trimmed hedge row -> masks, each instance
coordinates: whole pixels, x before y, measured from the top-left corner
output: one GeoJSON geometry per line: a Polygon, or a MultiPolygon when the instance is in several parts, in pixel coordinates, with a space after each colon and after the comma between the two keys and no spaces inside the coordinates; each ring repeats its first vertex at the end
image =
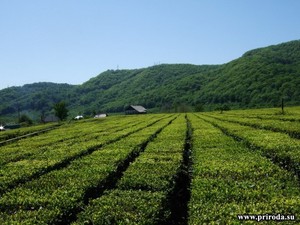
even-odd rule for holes
{"type": "MultiPolygon", "coordinates": [[[[238,110],[226,111],[226,113],[224,113],[224,116],[235,117],[249,118],[264,119],[277,120],[295,122],[300,122],[300,107],[286,107],[283,114],[282,110],[278,108],[270,108],[256,109],[238,110]]],[[[211,115],[216,113],[209,113],[205,113],[211,115]]]]}
{"type": "Polygon", "coordinates": [[[103,196],[92,201],[85,210],[85,211],[78,215],[78,220],[73,224],[160,224],[167,221],[170,216],[170,211],[168,203],[170,195],[174,190],[176,179],[182,168],[183,157],[187,126],[184,116],[182,114],[167,127],[151,142],[147,146],[145,150],[128,168],[124,173],[122,177],[117,184],[117,188],[110,191],[106,191],[103,196]]]}
{"type": "Polygon", "coordinates": [[[35,155],[42,155],[46,152],[52,149],[61,145],[65,145],[78,144],[78,138],[81,138],[83,140],[95,139],[102,135],[108,135],[111,130],[116,131],[119,129],[123,128],[124,125],[128,125],[136,122],[130,118],[126,120],[121,118],[115,117],[115,120],[110,118],[106,120],[102,120],[94,121],[93,120],[85,121],[85,123],[80,122],[76,123],[63,125],[58,129],[50,131],[46,134],[44,134],[21,140],[18,141],[9,145],[4,146],[0,147],[0,166],[4,165],[7,163],[14,162],[22,159],[31,158],[35,157],[35,155]]]}
{"type": "Polygon", "coordinates": [[[227,133],[237,139],[241,140],[245,143],[250,147],[261,151],[263,155],[269,158],[274,162],[286,169],[292,171],[300,178],[300,140],[292,138],[287,134],[265,130],[261,130],[248,126],[242,125],[235,123],[217,120],[206,116],[200,115],[204,118],[222,129],[227,133]]]}
{"type": "MultiPolygon", "coordinates": [[[[192,153],[193,169],[191,187],[191,198],[189,204],[189,215],[188,224],[194,225],[203,224],[240,224],[245,222],[251,224],[258,221],[239,221],[237,216],[244,214],[268,214],[277,213],[299,216],[300,208],[300,193],[297,179],[289,172],[274,164],[257,152],[252,151],[247,148],[241,143],[237,142],[232,138],[226,135],[220,130],[211,124],[200,119],[194,115],[190,115],[190,119],[193,127],[193,149],[192,153]]],[[[240,133],[244,131],[235,128],[235,132],[240,133]]],[[[273,223],[277,224],[276,221],[268,221],[268,224],[273,223]]]]}
{"type": "Polygon", "coordinates": [[[230,122],[234,122],[243,125],[249,126],[260,129],[264,129],[273,131],[278,132],[286,133],[290,135],[292,137],[300,139],[300,123],[291,121],[286,121],[270,119],[247,118],[240,117],[227,115],[225,117],[224,113],[223,115],[218,114],[220,115],[209,115],[213,118],[219,119],[220,120],[230,122]]]}
{"type": "Polygon", "coordinates": [[[15,138],[29,134],[36,132],[37,132],[51,128],[54,128],[58,126],[57,124],[49,123],[50,124],[35,125],[35,126],[20,128],[16,129],[8,130],[1,132],[0,133],[0,142],[6,141],[6,140],[15,138]]]}
{"type": "MultiPolygon", "coordinates": [[[[155,123],[149,123],[147,127],[139,130],[140,136],[135,135],[134,133],[115,142],[104,146],[100,151],[95,151],[91,154],[73,161],[66,167],[59,170],[52,171],[36,179],[26,183],[4,194],[0,200],[0,224],[7,224],[22,223],[27,224],[42,224],[63,223],[76,214],[83,206],[88,197],[107,185],[116,175],[125,162],[139,152],[144,144],[157,132],[172,119],[167,118],[155,123]]],[[[132,132],[136,132],[136,128],[131,128],[132,132]]]]}
{"type": "MultiPolygon", "coordinates": [[[[91,136],[87,134],[80,137],[75,136],[74,138],[51,145],[46,146],[43,148],[37,148],[36,151],[32,150],[32,155],[31,155],[24,159],[8,163],[1,167],[0,188],[0,194],[5,192],[9,188],[11,188],[20,183],[28,181],[52,170],[66,165],[71,161],[79,157],[90,153],[96,149],[101,147],[106,144],[118,140],[123,136],[147,126],[147,122],[143,122],[136,126],[129,126],[125,124],[131,121],[124,120],[122,121],[113,122],[97,130],[87,124],[88,129],[85,126],[85,130],[90,130],[91,136]],[[121,125],[122,129],[119,129],[121,125]]],[[[28,151],[29,149],[23,150],[23,156],[28,151]]],[[[150,122],[154,122],[158,119],[147,121],[150,122]]],[[[22,148],[19,154],[22,154],[22,148]]],[[[50,135],[48,139],[52,139],[50,135]]],[[[1,150],[5,152],[5,148],[1,150]]],[[[5,156],[9,158],[9,154],[5,156]]]]}

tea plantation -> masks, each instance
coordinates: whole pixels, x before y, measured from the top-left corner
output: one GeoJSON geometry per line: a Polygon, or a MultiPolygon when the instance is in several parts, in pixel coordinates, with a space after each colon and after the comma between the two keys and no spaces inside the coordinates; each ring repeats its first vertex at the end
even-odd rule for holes
{"type": "Polygon", "coordinates": [[[259,220],[264,224],[297,224],[300,213],[300,107],[290,107],[283,114],[277,109],[244,110],[236,111],[175,114],[158,114],[119,116],[112,116],[100,119],[89,119],[58,125],[48,125],[1,132],[0,138],[3,142],[0,147],[0,224],[162,224],[182,224],[186,225],[217,224],[256,224],[259,220]],[[22,139],[16,137],[37,132],[22,139]],[[14,141],[4,142],[13,137],[14,141]]]}

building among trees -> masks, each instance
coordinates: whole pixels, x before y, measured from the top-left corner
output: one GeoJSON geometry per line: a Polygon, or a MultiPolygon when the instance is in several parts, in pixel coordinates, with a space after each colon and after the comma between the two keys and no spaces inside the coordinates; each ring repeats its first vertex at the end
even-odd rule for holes
{"type": "Polygon", "coordinates": [[[143,106],[139,106],[129,105],[130,106],[126,106],[124,110],[125,110],[125,114],[146,114],[147,112],[147,111],[143,106]]]}

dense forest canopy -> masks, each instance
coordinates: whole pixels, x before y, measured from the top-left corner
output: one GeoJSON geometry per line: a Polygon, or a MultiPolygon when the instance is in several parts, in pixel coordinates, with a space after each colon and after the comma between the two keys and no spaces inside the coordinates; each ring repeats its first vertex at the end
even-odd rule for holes
{"type": "Polygon", "coordinates": [[[139,104],[155,111],[170,111],[211,110],[226,105],[232,108],[246,108],[279,106],[282,97],[287,105],[300,105],[300,40],[298,40],[249,51],[241,57],[228,63],[220,65],[163,64],[141,69],[125,70],[109,70],[100,74],[81,85],[75,85],[48,83],[40,83],[28,84],[21,87],[12,87],[0,90],[0,117],[11,117],[21,113],[27,113],[36,119],[42,114],[53,114],[53,107],[56,102],[65,101],[72,116],[78,113],[88,115],[100,112],[122,112],[126,104],[139,104]]]}

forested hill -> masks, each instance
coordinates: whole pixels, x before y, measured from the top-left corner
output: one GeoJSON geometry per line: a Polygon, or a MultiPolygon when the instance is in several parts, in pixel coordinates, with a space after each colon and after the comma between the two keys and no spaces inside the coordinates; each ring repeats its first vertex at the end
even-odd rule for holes
{"type": "Polygon", "coordinates": [[[247,107],[249,108],[267,106],[277,106],[282,96],[289,105],[300,105],[300,41],[298,40],[254,50],[246,52],[242,57],[223,66],[213,81],[203,87],[200,91],[200,96],[201,102],[212,103],[222,103],[234,104],[239,107],[247,107]]]}
{"type": "Polygon", "coordinates": [[[12,87],[0,90],[0,115],[2,116],[14,114],[18,112],[23,112],[25,111],[42,113],[40,112],[48,113],[52,108],[54,103],[70,97],[70,93],[74,90],[74,86],[67,84],[60,84],[45,82],[39,82],[41,83],[28,84],[21,87],[12,87]]]}
{"type": "Polygon", "coordinates": [[[42,112],[50,113],[53,103],[64,100],[73,114],[80,113],[90,114],[94,112],[113,112],[122,111],[126,104],[141,104],[148,108],[165,111],[213,109],[225,104],[233,108],[241,108],[278,106],[283,96],[288,105],[300,105],[300,40],[280,44],[253,50],[247,52],[241,57],[226,64],[220,65],[163,64],[147,68],[130,70],[109,70],[80,85],[76,85],[45,83],[38,83],[0,90],[0,110],[1,116],[15,114],[18,110],[28,112],[37,115],[42,112]]]}

